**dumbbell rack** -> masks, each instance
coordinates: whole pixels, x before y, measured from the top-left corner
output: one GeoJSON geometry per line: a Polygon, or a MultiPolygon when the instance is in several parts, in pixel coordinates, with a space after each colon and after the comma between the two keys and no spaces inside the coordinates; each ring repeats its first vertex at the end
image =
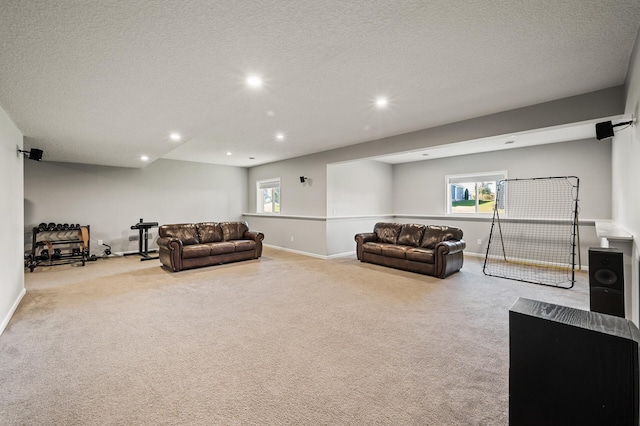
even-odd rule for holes
{"type": "Polygon", "coordinates": [[[37,227],[33,227],[32,246],[31,251],[25,259],[26,266],[33,272],[36,266],[44,265],[48,266],[52,266],[75,263],[81,262],[84,267],[86,260],[91,260],[90,249],[90,225],[84,225],[73,229],[44,229],[37,227]],[[87,239],[84,241],[81,228],[86,228],[87,239]],[[55,249],[51,250],[53,246],[57,246],[55,249]]]}

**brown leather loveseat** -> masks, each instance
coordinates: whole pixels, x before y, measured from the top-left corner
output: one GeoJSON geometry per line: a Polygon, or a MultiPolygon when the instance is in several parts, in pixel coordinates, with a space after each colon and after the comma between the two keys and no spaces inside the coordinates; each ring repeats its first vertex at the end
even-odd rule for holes
{"type": "Polygon", "coordinates": [[[367,262],[443,278],[460,270],[463,264],[463,251],[467,244],[462,239],[463,231],[457,227],[412,224],[384,223],[380,222],[374,226],[374,232],[356,234],[355,239],[357,246],[357,258],[362,262],[367,262]]]}
{"type": "Polygon", "coordinates": [[[159,248],[159,258],[162,264],[174,271],[212,265],[259,258],[262,252],[262,242],[265,235],[259,232],[250,231],[247,222],[243,221],[237,222],[208,222],[192,224],[168,224],[159,226],[159,237],[157,241],[159,248]]]}

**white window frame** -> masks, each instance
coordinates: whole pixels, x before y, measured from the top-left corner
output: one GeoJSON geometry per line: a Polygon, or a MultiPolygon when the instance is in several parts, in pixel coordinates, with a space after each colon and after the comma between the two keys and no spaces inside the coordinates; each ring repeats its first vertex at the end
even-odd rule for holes
{"type": "Polygon", "coordinates": [[[446,215],[457,216],[485,217],[493,215],[493,211],[489,213],[484,213],[478,212],[478,204],[477,187],[476,185],[475,204],[475,213],[457,213],[451,211],[452,204],[451,189],[450,184],[458,182],[478,182],[490,180],[496,182],[496,193],[497,191],[497,183],[501,180],[508,179],[508,170],[502,170],[500,171],[494,171],[470,173],[451,175],[445,175],[445,211],[446,215]]]}
{"type": "MultiPolygon", "coordinates": [[[[281,181],[280,176],[276,178],[264,179],[256,181],[256,212],[263,214],[280,214],[280,211],[275,212],[264,211],[263,194],[264,189],[274,188],[278,188],[281,197],[281,181]]],[[[280,200],[280,210],[281,210],[281,199],[280,200]]]]}

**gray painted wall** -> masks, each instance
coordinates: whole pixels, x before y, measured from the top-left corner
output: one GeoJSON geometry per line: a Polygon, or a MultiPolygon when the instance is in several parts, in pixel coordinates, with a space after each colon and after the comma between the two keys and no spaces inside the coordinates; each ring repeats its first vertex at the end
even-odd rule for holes
{"type": "Polygon", "coordinates": [[[18,155],[17,150],[23,148],[23,136],[2,108],[0,108],[0,192],[2,196],[2,205],[0,209],[0,222],[4,224],[2,240],[0,247],[0,334],[3,332],[24,292],[23,254],[22,250],[23,230],[23,162],[26,161],[22,155],[18,155]]]}
{"type": "MultiPolygon", "coordinates": [[[[582,95],[433,128],[301,157],[249,168],[249,196],[248,213],[256,213],[255,181],[275,177],[282,177],[282,214],[293,216],[311,216],[325,218],[334,211],[328,205],[329,194],[335,194],[336,181],[328,173],[331,166],[357,159],[361,160],[384,154],[415,150],[432,146],[522,131],[621,114],[623,109],[623,90],[621,86],[582,95]],[[300,174],[313,178],[312,184],[306,186],[299,183],[300,174]]],[[[308,252],[323,256],[340,253],[349,243],[344,234],[346,228],[333,221],[326,229],[326,238],[314,240],[308,252]]],[[[266,235],[277,234],[280,224],[275,226],[276,221],[264,221],[259,224],[266,235]]],[[[303,251],[295,240],[287,242],[288,248],[303,251]]],[[[357,208],[344,206],[340,207],[348,210],[357,208]]],[[[443,191],[443,184],[437,186],[443,191]]]]}
{"type": "Polygon", "coordinates": [[[573,175],[580,177],[580,218],[611,218],[611,142],[607,140],[600,141],[589,139],[493,152],[394,165],[393,174],[393,197],[394,212],[400,214],[442,215],[446,213],[445,175],[507,170],[509,178],[524,178],[573,175]]]}
{"type": "MultiPolygon", "coordinates": [[[[136,231],[129,228],[141,218],[162,224],[207,221],[240,220],[247,205],[247,169],[243,168],[170,160],[158,160],[143,168],[138,169],[64,163],[28,162],[25,168],[25,249],[30,248],[31,229],[42,222],[87,224],[91,226],[91,251],[98,256],[104,249],[96,247],[98,238],[109,244],[114,252],[137,251],[136,231]]],[[[150,246],[156,248],[157,227],[150,231],[150,246]]]]}
{"type": "Polygon", "coordinates": [[[593,219],[611,219],[611,141],[590,139],[516,149],[394,165],[394,213],[402,216],[400,222],[406,223],[413,221],[426,224],[440,224],[460,227],[464,232],[468,253],[485,254],[492,222],[490,217],[482,219],[472,218],[467,219],[459,216],[441,216],[446,214],[445,175],[460,174],[503,170],[507,170],[509,178],[524,178],[573,175],[580,177],[580,218],[592,224],[581,224],[580,229],[582,263],[586,266],[588,262],[588,247],[600,245],[592,223],[593,219]],[[433,215],[432,219],[421,218],[420,215],[433,215]]]}

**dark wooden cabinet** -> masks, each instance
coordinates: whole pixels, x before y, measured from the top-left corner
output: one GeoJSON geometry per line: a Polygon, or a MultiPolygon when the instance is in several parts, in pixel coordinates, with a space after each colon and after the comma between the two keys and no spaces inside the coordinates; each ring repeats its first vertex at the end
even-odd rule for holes
{"type": "Polygon", "coordinates": [[[509,378],[509,417],[511,426],[534,425],[638,425],[638,349],[640,334],[637,327],[629,320],[601,313],[585,311],[543,302],[520,298],[511,308],[509,314],[510,355],[509,378]]]}

